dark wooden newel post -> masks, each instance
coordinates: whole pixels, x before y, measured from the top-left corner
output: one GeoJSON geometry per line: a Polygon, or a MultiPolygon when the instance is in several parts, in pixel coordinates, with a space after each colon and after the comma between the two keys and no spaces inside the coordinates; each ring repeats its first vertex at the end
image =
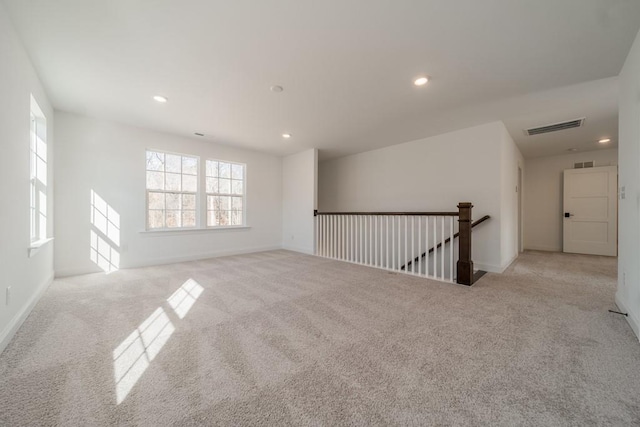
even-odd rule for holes
{"type": "Polygon", "coordinates": [[[473,261],[471,260],[472,240],[472,203],[468,202],[462,202],[458,204],[459,214],[459,258],[457,262],[457,283],[467,285],[473,285],[473,275],[474,271],[473,266],[473,261]]]}

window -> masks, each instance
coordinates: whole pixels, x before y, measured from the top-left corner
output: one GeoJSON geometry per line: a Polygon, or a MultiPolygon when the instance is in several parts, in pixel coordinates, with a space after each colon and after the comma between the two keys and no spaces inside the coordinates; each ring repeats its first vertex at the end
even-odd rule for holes
{"type": "Polygon", "coordinates": [[[245,170],[245,165],[241,164],[222,161],[210,160],[206,160],[206,167],[207,218],[207,226],[213,227],[220,226],[237,226],[245,224],[244,218],[245,170]]]}
{"type": "Polygon", "coordinates": [[[152,151],[146,151],[147,221],[147,229],[195,228],[197,224],[198,157],[152,151]]]}
{"type": "Polygon", "coordinates": [[[32,95],[31,99],[30,126],[30,239],[32,243],[43,240],[47,238],[47,154],[46,131],[46,119],[32,95]]]}

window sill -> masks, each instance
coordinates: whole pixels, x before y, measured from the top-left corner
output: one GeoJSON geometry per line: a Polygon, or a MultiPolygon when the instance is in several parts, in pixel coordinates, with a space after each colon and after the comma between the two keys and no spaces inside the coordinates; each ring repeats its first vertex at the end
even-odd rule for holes
{"type": "Polygon", "coordinates": [[[46,238],[31,243],[29,247],[28,248],[28,254],[29,258],[33,257],[36,253],[40,251],[41,248],[49,242],[53,241],[55,239],[51,238],[46,238]]]}
{"type": "Polygon", "coordinates": [[[153,236],[158,235],[189,234],[197,234],[213,232],[230,231],[242,231],[247,230],[252,228],[249,226],[224,226],[220,227],[192,228],[186,229],[182,229],[178,228],[174,229],[148,230],[143,230],[139,232],[140,234],[153,236]]]}

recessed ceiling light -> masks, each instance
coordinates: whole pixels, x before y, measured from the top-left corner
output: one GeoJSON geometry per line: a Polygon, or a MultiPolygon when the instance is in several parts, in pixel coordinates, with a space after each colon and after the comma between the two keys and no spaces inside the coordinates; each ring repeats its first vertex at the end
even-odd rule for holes
{"type": "Polygon", "coordinates": [[[284,90],[282,86],[276,85],[274,85],[270,87],[270,89],[272,92],[279,93],[283,91],[284,90]]]}
{"type": "Polygon", "coordinates": [[[168,98],[164,96],[158,95],[157,95],[153,97],[154,100],[160,103],[166,103],[168,100],[168,98]]]}
{"type": "Polygon", "coordinates": [[[414,85],[418,86],[422,86],[426,84],[429,80],[428,77],[423,76],[414,80],[414,85]]]}
{"type": "Polygon", "coordinates": [[[609,138],[604,138],[597,141],[601,144],[605,144],[610,142],[612,140],[609,138]]]}
{"type": "Polygon", "coordinates": [[[572,152],[578,151],[577,148],[571,148],[567,149],[567,151],[572,152]]]}
{"type": "Polygon", "coordinates": [[[287,139],[291,138],[291,134],[287,133],[283,133],[282,136],[283,138],[287,139]]]}

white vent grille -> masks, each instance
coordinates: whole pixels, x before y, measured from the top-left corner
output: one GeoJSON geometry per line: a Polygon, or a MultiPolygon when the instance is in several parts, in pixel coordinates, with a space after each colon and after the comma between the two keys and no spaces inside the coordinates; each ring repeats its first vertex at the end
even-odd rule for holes
{"type": "Polygon", "coordinates": [[[585,117],[568,121],[526,129],[525,132],[526,135],[531,136],[554,132],[569,129],[580,127],[584,125],[585,117]]]}
{"type": "Polygon", "coordinates": [[[582,162],[574,163],[574,167],[575,169],[586,168],[590,168],[595,167],[595,162],[593,161],[585,161],[587,162],[582,162]]]}

